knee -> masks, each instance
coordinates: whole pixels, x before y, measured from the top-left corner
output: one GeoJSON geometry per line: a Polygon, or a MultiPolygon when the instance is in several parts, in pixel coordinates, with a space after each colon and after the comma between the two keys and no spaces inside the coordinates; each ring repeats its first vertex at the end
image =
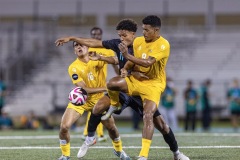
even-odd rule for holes
{"type": "Polygon", "coordinates": [[[146,122],[153,122],[153,113],[151,112],[144,112],[143,115],[143,121],[146,122]]]}
{"type": "Polygon", "coordinates": [[[110,90],[115,88],[116,86],[115,87],[115,82],[112,80],[110,80],[107,84],[107,88],[110,89],[110,90]]]}
{"type": "Polygon", "coordinates": [[[71,127],[63,123],[61,123],[60,127],[60,131],[61,133],[65,133],[69,131],[70,128],[71,127]]]}

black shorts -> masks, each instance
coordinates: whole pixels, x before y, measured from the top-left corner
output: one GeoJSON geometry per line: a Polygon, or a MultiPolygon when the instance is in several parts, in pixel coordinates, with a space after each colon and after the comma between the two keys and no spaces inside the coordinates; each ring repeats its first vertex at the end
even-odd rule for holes
{"type": "MultiPolygon", "coordinates": [[[[119,100],[122,106],[120,111],[114,112],[114,113],[119,115],[125,108],[129,107],[131,108],[138,114],[142,117],[143,117],[143,107],[142,100],[140,96],[129,96],[125,93],[121,92],[119,94],[119,100]]],[[[157,116],[161,115],[159,111],[157,110],[154,114],[153,118],[154,117],[158,117],[157,116]]]]}

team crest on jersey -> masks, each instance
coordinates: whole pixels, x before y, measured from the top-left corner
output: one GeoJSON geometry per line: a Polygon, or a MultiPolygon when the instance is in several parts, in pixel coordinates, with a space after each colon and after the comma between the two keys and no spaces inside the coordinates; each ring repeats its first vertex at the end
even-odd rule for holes
{"type": "Polygon", "coordinates": [[[73,74],[72,77],[72,79],[77,80],[78,79],[78,75],[77,74],[73,74]]]}

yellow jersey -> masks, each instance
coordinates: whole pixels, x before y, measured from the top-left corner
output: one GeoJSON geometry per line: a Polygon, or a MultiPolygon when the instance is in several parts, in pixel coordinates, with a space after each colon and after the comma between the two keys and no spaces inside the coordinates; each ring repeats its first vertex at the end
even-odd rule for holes
{"type": "MultiPolygon", "coordinates": [[[[88,63],[85,63],[81,61],[77,58],[69,67],[68,70],[69,75],[71,78],[73,84],[75,84],[82,81],[86,84],[87,87],[95,88],[100,87],[105,87],[106,85],[106,80],[103,68],[106,63],[103,61],[91,61],[90,59],[88,63]]],[[[104,94],[102,93],[96,93],[94,94],[88,94],[88,100],[95,99],[100,97],[104,94]]]]}
{"type": "Polygon", "coordinates": [[[166,74],[165,69],[170,53],[170,45],[168,41],[165,38],[161,37],[156,40],[156,41],[148,43],[146,42],[144,37],[142,36],[135,39],[133,44],[134,56],[138,58],[147,59],[149,58],[149,56],[153,57],[157,60],[156,61],[152,66],[146,68],[146,67],[138,66],[139,71],[145,73],[145,75],[149,77],[151,79],[147,80],[144,80],[144,83],[149,84],[153,84],[158,86],[163,89],[165,88],[166,84],[166,74]]]}
{"type": "MultiPolygon", "coordinates": [[[[107,57],[115,56],[114,50],[113,52],[111,49],[99,48],[89,48],[88,51],[91,52],[95,52],[100,55],[107,57]]],[[[104,69],[105,79],[107,76],[107,64],[105,64],[104,69]]]]}

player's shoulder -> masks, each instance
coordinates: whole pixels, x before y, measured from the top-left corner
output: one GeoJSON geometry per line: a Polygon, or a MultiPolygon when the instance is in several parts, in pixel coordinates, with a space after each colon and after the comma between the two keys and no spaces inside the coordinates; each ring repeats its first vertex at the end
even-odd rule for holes
{"type": "Polygon", "coordinates": [[[170,46],[170,44],[168,40],[162,36],[158,39],[158,43],[165,44],[163,45],[170,46]]]}
{"type": "Polygon", "coordinates": [[[138,37],[136,37],[134,41],[135,42],[145,42],[145,38],[142,36],[138,37]]]}
{"type": "Polygon", "coordinates": [[[112,39],[110,40],[103,40],[102,43],[105,44],[113,44],[117,45],[122,42],[121,41],[120,39],[112,39]]]}
{"type": "Polygon", "coordinates": [[[134,46],[138,46],[145,42],[145,38],[142,36],[138,37],[137,36],[134,40],[133,44],[134,46]]]}
{"type": "Polygon", "coordinates": [[[78,61],[80,60],[76,59],[69,65],[68,69],[69,67],[69,69],[74,67],[80,64],[79,63],[78,61]]]}

